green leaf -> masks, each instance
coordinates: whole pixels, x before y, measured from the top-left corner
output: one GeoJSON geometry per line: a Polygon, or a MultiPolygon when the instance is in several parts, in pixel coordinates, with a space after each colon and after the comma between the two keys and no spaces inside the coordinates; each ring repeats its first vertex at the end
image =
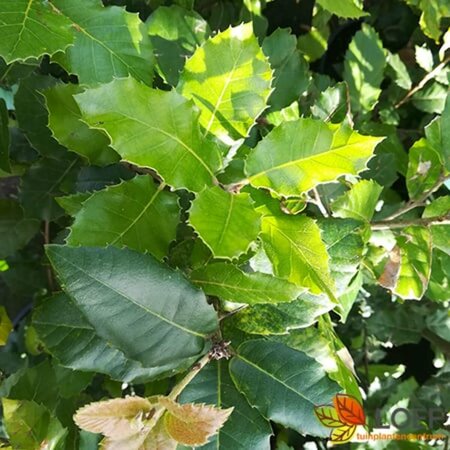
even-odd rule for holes
{"type": "Polygon", "coordinates": [[[266,103],[271,91],[270,87],[272,75],[272,71],[253,33],[252,24],[246,23],[219,33],[208,40],[194,52],[193,56],[188,60],[180,77],[178,91],[187,98],[191,98],[201,111],[200,122],[206,133],[211,133],[226,143],[232,143],[236,140],[247,136],[256,119],[266,107],[266,103]]]}
{"type": "Polygon", "coordinates": [[[47,448],[53,450],[64,450],[67,431],[61,424],[57,418],[51,415],[45,407],[30,400],[13,400],[4,398],[2,401],[5,424],[13,448],[22,449],[34,449],[47,448]]]}
{"type": "Polygon", "coordinates": [[[396,295],[404,299],[413,299],[420,300],[426,291],[431,271],[431,234],[427,227],[411,226],[406,228],[396,237],[397,243],[397,247],[391,252],[389,260],[380,279],[380,284],[389,289],[396,295]]]}
{"type": "Polygon", "coordinates": [[[257,411],[248,404],[246,399],[235,387],[230,377],[228,369],[228,363],[223,360],[210,362],[186,387],[180,397],[180,403],[186,403],[193,402],[211,404],[221,408],[235,407],[225,425],[219,431],[217,435],[211,438],[209,443],[201,447],[202,450],[226,450],[230,449],[245,450],[252,448],[260,450],[269,450],[272,431],[269,424],[257,411]]]}
{"type": "Polygon", "coordinates": [[[440,302],[448,301],[449,297],[448,291],[448,287],[450,283],[450,257],[448,254],[438,250],[434,250],[432,258],[432,266],[429,284],[425,296],[433,301],[440,302]]]}
{"type": "Polygon", "coordinates": [[[144,382],[163,372],[171,370],[171,365],[158,367],[144,367],[140,362],[131,359],[105,339],[101,337],[69,297],[63,294],[58,294],[46,300],[33,312],[33,325],[46,348],[63,366],[76,370],[103,373],[116,380],[128,382],[136,381],[144,382]]]}
{"type": "Polygon", "coordinates": [[[288,303],[281,303],[276,305],[264,304],[260,304],[245,308],[232,316],[230,320],[233,325],[246,333],[264,335],[282,335],[293,329],[309,327],[317,321],[318,317],[332,310],[336,306],[324,295],[316,296],[307,293],[301,294],[298,299],[288,303]]]}
{"type": "Polygon", "coordinates": [[[337,2],[332,0],[317,0],[318,4],[328,11],[341,17],[348,18],[358,18],[368,15],[362,8],[359,1],[355,0],[341,0],[337,2]]]}
{"type": "Polygon", "coordinates": [[[101,246],[112,245],[120,247],[128,247],[144,253],[148,251],[157,258],[161,259],[167,255],[169,245],[171,241],[175,240],[180,210],[176,194],[164,190],[164,183],[157,187],[151,177],[143,175],[95,193],[83,202],[80,210],[76,214],[67,243],[74,246],[101,246]]]}
{"type": "Polygon", "coordinates": [[[11,170],[9,159],[9,148],[10,144],[9,127],[8,128],[9,122],[8,111],[7,106],[4,100],[0,98],[0,169],[6,172],[10,172],[11,170]]]}
{"type": "Polygon", "coordinates": [[[36,220],[24,218],[24,214],[20,204],[12,200],[4,199],[0,199],[0,233],[2,237],[0,241],[0,259],[11,255],[26,245],[37,232],[39,228],[39,222],[36,220]]]}
{"type": "Polygon", "coordinates": [[[176,86],[179,78],[179,74],[183,68],[187,57],[191,56],[194,52],[197,46],[202,45],[210,33],[209,25],[198,13],[184,9],[177,5],[172,5],[169,7],[161,6],[154,11],[149,17],[146,23],[147,30],[154,48],[159,70],[162,76],[169,85],[176,86]]]}
{"type": "Polygon", "coordinates": [[[95,328],[98,334],[131,358],[141,362],[149,368],[171,364],[181,364],[187,359],[199,355],[204,351],[206,338],[217,329],[217,317],[212,306],[209,306],[203,293],[191,285],[181,274],[173,271],[148,254],[141,254],[131,250],[109,247],[105,249],[84,247],[78,248],[51,245],[47,247],[47,254],[65,289],[74,300],[81,311],[95,328]]]}
{"type": "Polygon", "coordinates": [[[328,87],[325,91],[321,92],[320,96],[311,108],[312,117],[322,120],[326,122],[337,123],[343,122],[346,118],[348,106],[347,105],[347,85],[344,83],[338,83],[334,86],[328,87]]]}
{"type": "Polygon", "coordinates": [[[431,113],[442,113],[444,109],[445,105],[445,101],[448,91],[448,87],[441,84],[437,82],[433,82],[428,84],[423,88],[415,93],[412,98],[412,102],[415,107],[420,110],[424,112],[431,113]]]}
{"type": "Polygon", "coordinates": [[[67,49],[66,53],[70,68],[70,72],[76,74],[81,84],[89,85],[108,82],[115,78],[131,76],[148,84],[152,83],[154,55],[150,40],[145,31],[144,25],[136,14],[129,13],[123,8],[114,6],[105,8],[100,0],[53,0],[52,3],[56,9],[70,21],[75,37],[73,45],[67,49]]]}
{"type": "Polygon", "coordinates": [[[256,239],[259,233],[261,224],[261,214],[254,209],[253,202],[248,193],[232,194],[216,186],[199,193],[192,203],[190,211],[189,221],[202,240],[217,258],[233,258],[248,251],[250,246],[256,239]]]}
{"type": "Polygon", "coordinates": [[[15,95],[14,100],[16,115],[19,126],[24,132],[26,136],[34,148],[42,155],[54,158],[60,158],[64,156],[66,152],[65,148],[56,141],[47,125],[49,121],[48,112],[45,106],[45,98],[42,91],[55,85],[55,78],[33,74],[30,76],[20,81],[19,87],[15,95]]]}
{"type": "Polygon", "coordinates": [[[216,296],[223,300],[231,302],[248,304],[289,302],[297,298],[303,290],[297,286],[282,279],[267,274],[255,272],[253,273],[247,273],[242,271],[234,265],[226,263],[213,263],[192,272],[190,278],[193,283],[201,287],[206,294],[216,296]]]}
{"type": "Polygon", "coordinates": [[[406,66],[398,54],[394,54],[388,51],[387,58],[388,72],[396,85],[403,89],[407,90],[411,89],[412,85],[412,81],[406,66]]]}
{"type": "MultiPolygon", "coordinates": [[[[448,225],[433,225],[429,228],[431,229],[433,247],[438,249],[450,256],[450,226],[448,225]]],[[[449,216],[450,212],[450,196],[444,196],[438,198],[425,207],[423,215],[424,218],[449,216]]]]}
{"type": "Polygon", "coordinates": [[[61,206],[68,215],[75,216],[82,208],[83,203],[93,194],[90,192],[82,192],[74,194],[65,196],[57,197],[55,199],[59,206],[61,206]]]}
{"type": "Polygon", "coordinates": [[[68,47],[73,41],[70,22],[55,9],[52,3],[39,0],[11,0],[1,2],[0,9],[0,28],[2,35],[2,39],[0,43],[0,54],[8,64],[17,61],[24,61],[33,57],[37,58],[45,54],[53,54],[68,47]]]}
{"type": "Polygon", "coordinates": [[[264,39],[262,47],[265,55],[268,56],[271,67],[274,69],[274,77],[272,85],[273,91],[269,98],[268,102],[272,110],[279,110],[290,105],[294,101],[298,100],[300,96],[309,87],[310,76],[308,72],[308,66],[304,58],[297,49],[297,41],[295,36],[291,34],[291,30],[279,28],[270,35],[264,39]]]}
{"type": "Polygon", "coordinates": [[[249,183],[255,187],[263,187],[284,196],[298,196],[320,184],[333,181],[345,174],[356,174],[365,169],[367,162],[371,157],[375,147],[384,138],[365,136],[360,135],[344,125],[328,124],[318,120],[310,119],[301,119],[297,121],[287,122],[274,129],[259,143],[247,159],[245,168],[249,183]]]}
{"type": "Polygon", "coordinates": [[[345,55],[344,68],[344,80],[348,83],[349,89],[351,106],[354,112],[368,112],[372,111],[377,102],[381,91],[380,86],[383,79],[383,74],[386,63],[386,56],[381,42],[376,31],[369,25],[363,24],[361,30],[356,33],[345,55]]]}
{"type": "Polygon", "coordinates": [[[103,129],[111,138],[112,146],[125,160],[138,165],[155,169],[166,182],[176,188],[185,188],[195,191],[200,191],[206,186],[212,185],[214,178],[214,172],[220,168],[221,159],[217,145],[201,136],[198,121],[198,113],[189,102],[175,92],[166,92],[152,89],[131,78],[117,79],[96,89],[89,89],[75,98],[81,108],[83,118],[91,127],[103,129]]]}
{"type": "Polygon", "coordinates": [[[329,264],[329,258],[324,244],[321,239],[320,230],[316,223],[311,219],[305,216],[287,216],[281,215],[263,216],[261,238],[266,252],[273,265],[275,275],[285,279],[299,286],[308,287],[313,294],[327,293],[331,301],[337,302],[334,292],[334,282],[330,275],[329,264]]]}
{"type": "Polygon", "coordinates": [[[73,158],[68,158],[60,161],[53,159],[43,158],[36,163],[33,164],[22,178],[22,182],[20,198],[25,211],[26,217],[39,218],[45,220],[52,220],[64,214],[63,211],[59,205],[55,202],[55,197],[59,196],[73,184],[77,169],[77,159],[73,158]]]}
{"type": "Polygon", "coordinates": [[[450,171],[450,110],[450,94],[447,94],[444,110],[442,111],[441,122],[441,128],[440,126],[441,134],[441,149],[440,153],[442,156],[444,166],[449,173],[450,171]]]}
{"type": "Polygon", "coordinates": [[[333,202],[332,207],[334,216],[344,218],[351,218],[365,222],[370,222],[373,216],[380,195],[383,189],[379,184],[372,180],[362,180],[352,186],[350,190],[333,202]]]}
{"type": "Polygon", "coordinates": [[[72,151],[82,156],[86,157],[90,164],[99,165],[106,165],[118,161],[119,157],[109,146],[109,142],[108,137],[98,130],[90,129],[85,123],[81,121],[81,112],[73,96],[83,91],[78,85],[66,84],[64,85],[58,85],[42,92],[46,99],[46,105],[49,112],[49,121],[48,125],[57,141],[72,151]]]}
{"type": "Polygon", "coordinates": [[[6,345],[10,333],[13,329],[13,326],[7,314],[6,310],[4,306],[0,306],[0,346],[6,345]]]}
{"type": "Polygon", "coordinates": [[[260,340],[246,341],[238,347],[237,354],[230,362],[230,370],[233,381],[237,387],[247,398],[251,405],[257,408],[264,417],[300,433],[316,436],[326,436],[329,432],[326,428],[320,425],[314,414],[314,406],[330,403],[333,396],[340,390],[337,384],[328,379],[324,370],[316,361],[302,352],[297,351],[279,343],[260,340]]]}

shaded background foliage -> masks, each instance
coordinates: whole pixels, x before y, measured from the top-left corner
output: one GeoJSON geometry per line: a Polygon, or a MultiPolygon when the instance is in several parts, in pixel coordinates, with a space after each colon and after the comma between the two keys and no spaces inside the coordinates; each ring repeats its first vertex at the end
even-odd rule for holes
{"type": "MultiPolygon", "coordinates": [[[[361,177],[365,184],[350,176],[338,183],[318,185],[315,193],[282,200],[283,212],[303,212],[317,220],[331,260],[331,275],[338,287],[342,309],[327,316],[328,305],[305,295],[301,308],[291,303],[253,305],[230,318],[223,330],[235,347],[249,337],[270,336],[272,343],[301,350],[325,367],[327,358],[340,367],[330,377],[349,393],[359,395],[355,381],[345,384],[350,358],[335,358],[346,347],[351,354],[369,422],[378,407],[386,419],[388,411],[396,406],[413,408],[436,407],[448,408],[450,329],[448,313],[449,291],[448,225],[432,227],[434,249],[429,283],[423,283],[414,302],[397,286],[389,285],[395,296],[378,283],[388,258],[387,248],[395,237],[384,229],[387,219],[400,219],[421,225],[429,217],[448,218],[448,147],[450,108],[446,95],[449,82],[448,61],[450,10],[447,2],[436,0],[404,0],[345,1],[353,13],[332,10],[335,3],[327,0],[221,1],[198,0],[158,1],[104,1],[104,6],[117,5],[139,14],[155,50],[146,55],[156,66],[153,86],[167,92],[177,84],[186,59],[211,35],[252,20],[255,33],[275,72],[274,90],[269,100],[270,108],[264,112],[228,167],[216,177],[223,186],[235,185],[244,177],[243,161],[274,127],[306,116],[332,123],[348,122],[363,135],[385,137],[361,177]],[[324,211],[347,222],[346,246],[331,249],[337,232],[321,216],[324,211]],[[428,148],[436,144],[436,126],[429,123],[442,113],[440,129],[447,149],[442,160],[428,148]],[[161,37],[162,30],[175,35],[183,19],[188,25],[178,38],[161,37]],[[172,16],[163,17],[164,7],[170,7],[172,16]],[[368,15],[353,12],[363,6],[368,15]],[[374,233],[369,241],[370,224],[374,233]]],[[[77,408],[91,401],[133,393],[147,396],[167,393],[174,384],[173,378],[121,384],[114,367],[94,372],[71,371],[60,357],[50,357],[42,305],[59,288],[44,252],[44,244],[90,245],[87,231],[93,231],[92,243],[99,246],[110,243],[97,241],[109,211],[99,212],[105,195],[137,197],[144,191],[147,199],[157,188],[142,179],[149,171],[121,161],[103,133],[94,128],[102,120],[87,111],[93,95],[105,96],[115,88],[85,94],[85,106],[80,85],[92,83],[90,70],[75,70],[62,51],[25,61],[0,59],[1,152],[0,157],[0,335],[5,345],[0,348],[1,397],[20,401],[33,400],[40,411],[39,432],[55,441],[55,448],[97,449],[99,437],[76,428],[71,418],[77,408]],[[87,152],[79,142],[97,145],[101,152],[87,152]],[[65,95],[64,86],[71,86],[70,96],[65,95]],[[121,181],[132,181],[125,190],[121,181]],[[99,220],[99,231],[92,227],[99,220]],[[64,132],[69,127],[75,134],[64,132]]],[[[165,190],[160,204],[170,212],[158,232],[164,233],[163,246],[148,236],[124,244],[167,260],[168,264],[189,274],[200,285],[215,275],[201,270],[211,256],[238,257],[241,268],[263,271],[265,260],[254,248],[244,254],[255,233],[251,230],[243,249],[231,242],[226,249],[214,247],[214,235],[203,222],[201,199],[182,189],[175,193],[165,190]],[[191,224],[203,240],[196,239],[191,224]]],[[[299,433],[274,422],[270,447],[281,450],[325,448],[325,439],[299,433]]],[[[238,223],[257,223],[261,214],[273,207],[273,199],[249,190],[259,212],[253,210],[238,223]]],[[[419,443],[387,442],[383,444],[346,444],[355,449],[423,448],[419,443]]],[[[279,281],[282,292],[301,294],[284,279],[279,281]]],[[[136,64],[136,75],[149,85],[153,80],[136,64]]],[[[184,401],[198,400],[194,386],[184,394],[184,401]]],[[[407,237],[402,249],[421,240],[414,233],[407,237]]],[[[233,301],[222,292],[205,291],[210,297],[233,301]]],[[[4,447],[9,446],[9,437],[3,425],[0,435],[4,447]]],[[[240,197],[243,207],[250,205],[247,192],[240,197]]],[[[217,367],[201,375],[209,382],[217,367]]],[[[424,249],[419,245],[409,250],[413,257],[424,249]]],[[[422,445],[446,448],[441,441],[422,445]]],[[[425,424],[419,429],[406,429],[411,432],[428,430],[425,424]]],[[[224,142],[213,142],[220,150],[224,142]]],[[[136,368],[125,366],[134,375],[136,368]]],[[[216,196],[226,195],[217,188],[216,196]]]]}

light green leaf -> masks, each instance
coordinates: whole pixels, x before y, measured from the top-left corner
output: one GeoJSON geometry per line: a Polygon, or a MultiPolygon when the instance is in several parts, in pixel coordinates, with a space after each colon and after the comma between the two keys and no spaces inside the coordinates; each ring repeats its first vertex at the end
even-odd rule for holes
{"type": "Polygon", "coordinates": [[[83,91],[79,86],[70,84],[60,84],[42,92],[46,99],[46,105],[49,112],[49,121],[48,125],[57,141],[72,151],[77,153],[82,156],[86,157],[90,164],[99,165],[107,165],[118,161],[119,157],[109,146],[109,142],[108,137],[98,130],[90,129],[85,123],[81,121],[81,113],[78,106],[73,97],[76,93],[77,94],[83,91]]]}
{"type": "Polygon", "coordinates": [[[299,111],[299,105],[297,101],[294,101],[292,104],[284,108],[279,111],[273,111],[269,112],[266,116],[267,121],[275,126],[277,126],[286,121],[291,121],[298,120],[300,116],[299,111]]]}
{"type": "Polygon", "coordinates": [[[9,159],[9,148],[10,144],[9,127],[8,128],[9,122],[8,111],[7,106],[4,100],[0,97],[0,169],[6,172],[10,172],[11,170],[9,159]]]}
{"type": "Polygon", "coordinates": [[[74,246],[100,246],[113,245],[119,247],[128,247],[144,253],[148,251],[157,258],[161,259],[167,255],[169,244],[176,238],[176,230],[179,220],[179,214],[178,197],[173,193],[164,190],[164,183],[157,187],[151,177],[143,175],[95,193],[84,201],[80,210],[76,214],[67,243],[74,246]]]}
{"type": "Polygon", "coordinates": [[[15,400],[3,398],[2,402],[5,425],[13,448],[20,449],[36,449],[45,448],[51,450],[64,450],[67,431],[61,424],[57,418],[52,415],[45,407],[30,400],[15,400]]]}
{"type": "Polygon", "coordinates": [[[389,289],[396,295],[404,299],[413,299],[420,300],[424,294],[427,288],[431,271],[431,234],[427,227],[411,226],[406,228],[396,237],[397,243],[397,247],[391,252],[390,257],[379,280],[381,285],[389,289]]]}
{"type": "Polygon", "coordinates": [[[386,56],[380,38],[374,29],[367,24],[363,24],[361,30],[356,33],[345,55],[344,70],[344,79],[348,84],[349,88],[351,105],[354,112],[368,112],[372,111],[377,102],[381,91],[380,86],[383,79],[383,74],[386,63],[386,56]]]}
{"type": "Polygon", "coordinates": [[[234,326],[243,331],[250,334],[269,335],[282,335],[288,333],[288,330],[308,327],[312,325],[317,321],[318,317],[332,310],[336,305],[332,302],[324,295],[316,296],[307,293],[301,294],[298,299],[288,303],[281,303],[276,305],[264,304],[260,304],[245,308],[234,315],[229,319],[234,326]]]}
{"type": "Polygon", "coordinates": [[[150,255],[138,253],[132,250],[109,247],[105,249],[85,247],[75,248],[51,245],[47,247],[47,254],[60,279],[65,291],[73,298],[77,306],[95,328],[98,335],[122,351],[130,358],[143,363],[147,367],[154,367],[181,364],[188,359],[199,355],[204,351],[206,338],[217,329],[217,317],[212,306],[207,304],[204,294],[193,286],[180,274],[160,263],[150,255]]]}
{"type": "Polygon", "coordinates": [[[408,90],[412,87],[412,81],[406,66],[398,54],[394,54],[387,51],[387,62],[390,76],[397,85],[403,89],[408,90]]]}
{"type": "Polygon", "coordinates": [[[429,113],[441,113],[444,109],[445,105],[445,101],[448,91],[447,87],[437,82],[433,82],[426,85],[426,86],[414,94],[412,98],[412,102],[415,107],[420,110],[429,113]]]}
{"type": "Polygon", "coordinates": [[[304,58],[297,49],[297,41],[295,36],[291,34],[290,29],[283,29],[279,28],[270,35],[264,39],[262,47],[265,55],[268,56],[271,67],[274,69],[274,77],[272,85],[273,91],[269,98],[269,104],[272,110],[279,110],[298,100],[300,96],[309,87],[310,76],[308,72],[308,66],[304,58]]]}
{"type": "Polygon", "coordinates": [[[8,64],[17,61],[24,61],[33,57],[37,58],[45,54],[52,54],[68,47],[73,41],[71,30],[71,23],[55,9],[52,3],[40,0],[10,0],[0,2],[0,30],[2,37],[0,44],[0,54],[8,64]]]}
{"type": "Polygon", "coordinates": [[[0,233],[1,237],[0,242],[0,257],[3,258],[12,254],[26,245],[37,232],[39,228],[39,223],[37,220],[24,218],[24,214],[20,204],[13,200],[5,199],[0,199],[0,233]]]}
{"type": "Polygon", "coordinates": [[[261,214],[254,209],[253,202],[248,193],[232,194],[216,186],[199,193],[192,203],[190,211],[189,222],[203,241],[217,258],[234,258],[247,251],[249,247],[256,239],[259,233],[261,224],[261,214]]]}
{"type": "Polygon", "coordinates": [[[322,120],[326,122],[339,123],[344,121],[347,114],[347,96],[348,96],[346,83],[338,83],[334,86],[331,86],[321,93],[315,104],[311,108],[312,117],[322,120]]]}
{"type": "Polygon", "coordinates": [[[228,369],[228,363],[223,360],[210,362],[186,387],[180,397],[180,403],[187,403],[191,402],[211,404],[221,408],[235,407],[225,425],[219,431],[217,435],[211,438],[209,443],[201,447],[202,450],[247,450],[251,448],[262,450],[269,450],[272,431],[268,422],[253,408],[247,402],[244,396],[237,390],[232,381],[228,369]]]}
{"type": "MultiPolygon", "coordinates": [[[[450,256],[450,226],[448,225],[433,225],[429,228],[431,229],[433,247],[438,249],[450,256]]],[[[438,198],[425,207],[423,215],[424,218],[449,216],[450,212],[450,196],[444,196],[438,198]]]]}
{"type": "Polygon", "coordinates": [[[380,195],[383,189],[379,184],[372,180],[361,180],[352,186],[350,190],[333,202],[332,207],[333,212],[336,217],[347,218],[351,218],[365,222],[370,222],[373,216],[380,195]]]}
{"type": "Polygon", "coordinates": [[[96,329],[92,326],[70,298],[64,294],[58,294],[46,300],[33,312],[33,325],[46,348],[63,366],[76,370],[103,373],[116,380],[128,382],[144,382],[160,374],[173,369],[174,365],[170,363],[166,366],[146,367],[141,363],[130,358],[97,333],[96,329]]]}
{"type": "Polygon", "coordinates": [[[0,306],[0,346],[2,346],[6,344],[10,333],[13,329],[13,326],[7,314],[6,310],[4,306],[0,306]]]}
{"type": "Polygon", "coordinates": [[[427,298],[437,302],[444,302],[450,300],[450,295],[448,287],[450,284],[450,255],[436,249],[433,251],[431,275],[428,287],[425,295],[427,298]]]}
{"type": "Polygon", "coordinates": [[[63,160],[58,160],[47,158],[42,158],[30,167],[23,177],[20,196],[26,217],[39,218],[45,220],[51,220],[63,215],[63,211],[59,205],[55,202],[55,197],[59,196],[69,189],[75,180],[77,169],[77,159],[73,158],[67,158],[63,160]]]}
{"type": "Polygon", "coordinates": [[[190,278],[193,283],[199,285],[207,294],[216,296],[223,300],[231,302],[248,304],[289,302],[295,299],[302,293],[303,289],[285,280],[267,274],[255,272],[253,273],[247,273],[242,271],[234,265],[225,263],[214,263],[196,270],[191,274],[190,278]]]}
{"type": "Polygon", "coordinates": [[[213,183],[215,171],[220,168],[221,159],[217,145],[201,136],[198,121],[198,111],[186,100],[174,91],[168,92],[152,89],[131,78],[119,79],[95,89],[89,89],[75,97],[82,111],[83,118],[91,127],[102,129],[110,136],[113,148],[126,160],[137,165],[154,168],[166,182],[176,188],[186,188],[196,192],[213,183]]]}
{"type": "Polygon", "coordinates": [[[331,403],[332,398],[340,389],[336,383],[328,379],[325,372],[319,363],[302,352],[297,351],[279,343],[261,340],[246,341],[238,347],[237,354],[230,362],[230,370],[233,381],[237,387],[247,398],[251,405],[257,408],[264,417],[300,433],[316,436],[327,436],[329,431],[319,423],[314,414],[314,406],[331,403]]]}
{"type": "Polygon", "coordinates": [[[324,244],[321,239],[320,230],[316,223],[311,219],[305,216],[289,216],[281,215],[264,216],[262,222],[262,229],[261,238],[266,252],[273,265],[275,275],[284,278],[297,285],[309,288],[311,292],[315,294],[326,293],[332,301],[337,302],[334,292],[334,282],[330,275],[329,264],[329,258],[324,244]]]}
{"type": "Polygon", "coordinates": [[[359,18],[364,16],[368,14],[362,9],[361,2],[357,0],[341,0],[337,1],[329,0],[317,0],[318,4],[328,11],[341,17],[348,18],[359,18]]]}
{"type": "Polygon", "coordinates": [[[81,210],[83,202],[87,200],[92,194],[91,192],[78,192],[71,195],[63,196],[54,198],[60,207],[61,206],[68,215],[74,216],[81,210]]]}
{"type": "Polygon", "coordinates": [[[327,124],[319,120],[309,119],[301,119],[297,121],[287,122],[274,129],[259,143],[247,159],[245,170],[251,185],[266,188],[284,196],[298,196],[321,183],[330,182],[345,174],[356,174],[365,169],[367,162],[372,156],[375,147],[383,138],[360,135],[344,125],[327,124]]]}
{"type": "Polygon", "coordinates": [[[270,87],[272,75],[272,71],[253,33],[252,23],[247,23],[221,32],[206,41],[204,45],[198,48],[187,62],[181,75],[177,90],[187,98],[191,98],[201,111],[200,122],[206,133],[211,133],[226,143],[232,143],[236,140],[247,136],[256,119],[266,107],[266,103],[271,91],[270,87]]]}
{"type": "Polygon", "coordinates": [[[150,85],[153,77],[153,51],[150,40],[145,31],[144,25],[136,14],[129,13],[125,9],[116,6],[104,7],[100,0],[53,0],[52,3],[56,9],[70,21],[75,34],[74,45],[68,48],[66,54],[71,72],[76,74],[81,84],[89,85],[108,82],[115,78],[131,76],[150,85]]]}
{"type": "Polygon", "coordinates": [[[415,49],[415,56],[417,64],[423,69],[427,72],[431,72],[433,69],[434,63],[433,54],[431,50],[425,46],[416,46],[415,49]]]}
{"type": "Polygon", "coordinates": [[[198,13],[184,9],[177,5],[171,5],[170,7],[160,6],[150,15],[146,23],[147,30],[154,48],[159,70],[166,82],[173,86],[178,83],[179,75],[183,68],[187,57],[191,56],[194,52],[197,46],[202,45],[210,33],[209,25],[198,13]]]}
{"type": "Polygon", "coordinates": [[[450,173],[450,110],[450,94],[448,93],[446,98],[444,110],[442,111],[441,122],[441,128],[440,126],[441,134],[441,142],[440,151],[445,169],[450,173]]]}

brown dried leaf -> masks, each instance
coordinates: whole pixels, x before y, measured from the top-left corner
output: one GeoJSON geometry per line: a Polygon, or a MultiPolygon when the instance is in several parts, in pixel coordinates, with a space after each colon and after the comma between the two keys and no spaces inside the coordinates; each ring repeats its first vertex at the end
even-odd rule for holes
{"type": "Polygon", "coordinates": [[[400,269],[401,258],[401,254],[400,247],[396,246],[389,254],[389,259],[384,268],[384,270],[378,281],[379,281],[380,285],[388,289],[393,289],[396,285],[400,269]]]}
{"type": "Polygon", "coordinates": [[[209,405],[201,404],[187,404],[181,405],[173,401],[166,397],[161,397],[159,401],[167,410],[164,416],[164,421],[166,429],[170,436],[181,444],[193,446],[203,445],[208,442],[208,438],[216,434],[226,421],[234,408],[222,409],[209,405]]]}
{"type": "Polygon", "coordinates": [[[143,434],[145,439],[146,422],[153,415],[154,407],[152,403],[146,399],[139,397],[127,397],[92,403],[81,408],[75,413],[74,418],[75,423],[82,429],[95,433],[99,433],[111,438],[118,438],[133,437],[143,434]]]}

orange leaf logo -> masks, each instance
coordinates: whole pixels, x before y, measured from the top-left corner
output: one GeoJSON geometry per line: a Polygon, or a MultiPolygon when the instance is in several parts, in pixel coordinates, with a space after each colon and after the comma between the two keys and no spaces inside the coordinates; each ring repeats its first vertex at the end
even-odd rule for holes
{"type": "Polygon", "coordinates": [[[341,421],[348,425],[365,425],[366,419],[362,406],[354,397],[342,394],[337,394],[333,401],[335,408],[338,414],[341,421]]]}

